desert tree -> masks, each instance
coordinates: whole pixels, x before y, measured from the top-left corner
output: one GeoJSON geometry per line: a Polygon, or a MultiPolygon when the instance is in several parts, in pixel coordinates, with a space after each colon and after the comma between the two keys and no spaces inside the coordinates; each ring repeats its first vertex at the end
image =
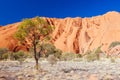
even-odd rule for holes
{"type": "Polygon", "coordinates": [[[37,45],[44,42],[45,39],[50,40],[50,36],[54,28],[47,23],[44,19],[39,17],[36,17],[32,19],[24,19],[18,27],[18,29],[16,33],[15,34],[15,38],[17,38],[21,45],[22,44],[26,43],[26,41],[29,41],[30,43],[30,47],[32,47],[34,55],[34,58],[36,62],[36,68],[37,70],[39,66],[38,65],[38,61],[40,57],[42,51],[42,47],[41,50],[40,48],[38,52],[37,47],[37,45]]]}

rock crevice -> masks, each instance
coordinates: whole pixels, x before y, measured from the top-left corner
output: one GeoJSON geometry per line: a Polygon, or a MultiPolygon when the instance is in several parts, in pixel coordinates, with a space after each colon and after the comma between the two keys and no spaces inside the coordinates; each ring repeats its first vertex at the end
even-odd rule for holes
{"type": "MultiPolygon", "coordinates": [[[[72,18],[66,18],[62,19],[56,18],[48,18],[44,17],[44,18],[51,26],[55,26],[55,29],[52,35],[52,43],[58,48],[66,52],[72,52],[81,53],[81,54],[85,52],[89,49],[91,50],[103,44],[102,48],[105,52],[107,50],[109,45],[114,41],[120,41],[120,36],[119,38],[120,32],[120,13],[116,12],[108,12],[106,14],[90,18],[78,18],[80,17],[72,18]]],[[[0,47],[6,47],[12,49],[16,48],[17,42],[18,41],[14,40],[13,35],[16,31],[18,26],[21,23],[14,23],[16,24],[12,24],[2,27],[0,27],[0,43],[1,41],[0,47]]],[[[27,48],[25,44],[23,48],[27,48]]],[[[19,49],[21,49],[20,47],[19,49]]]]}

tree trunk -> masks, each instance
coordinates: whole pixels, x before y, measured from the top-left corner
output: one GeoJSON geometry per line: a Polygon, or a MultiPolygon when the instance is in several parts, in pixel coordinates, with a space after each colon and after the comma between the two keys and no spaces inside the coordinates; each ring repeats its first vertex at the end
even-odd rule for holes
{"type": "Polygon", "coordinates": [[[38,60],[36,52],[36,50],[34,50],[34,58],[36,63],[35,68],[38,70],[39,67],[38,60]]]}
{"type": "Polygon", "coordinates": [[[37,71],[39,68],[39,66],[38,59],[34,59],[36,60],[36,66],[35,67],[37,71]]]}
{"type": "Polygon", "coordinates": [[[37,71],[39,67],[37,54],[36,47],[35,36],[34,37],[33,43],[34,53],[34,58],[36,62],[36,63],[35,67],[37,71]]]}

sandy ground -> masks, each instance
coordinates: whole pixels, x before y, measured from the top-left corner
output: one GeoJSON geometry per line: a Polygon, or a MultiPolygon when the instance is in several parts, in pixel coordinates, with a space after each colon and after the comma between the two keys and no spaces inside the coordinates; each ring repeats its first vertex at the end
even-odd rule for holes
{"type": "Polygon", "coordinates": [[[21,64],[17,61],[0,61],[0,80],[120,80],[120,59],[116,59],[116,62],[112,63],[111,63],[110,59],[103,59],[99,61],[89,62],[83,60],[81,61],[58,61],[57,64],[53,65],[53,66],[47,62],[49,61],[43,60],[44,61],[39,61],[40,66],[41,64],[41,69],[38,71],[36,71],[34,67],[35,63],[34,60],[27,60],[21,64]]]}

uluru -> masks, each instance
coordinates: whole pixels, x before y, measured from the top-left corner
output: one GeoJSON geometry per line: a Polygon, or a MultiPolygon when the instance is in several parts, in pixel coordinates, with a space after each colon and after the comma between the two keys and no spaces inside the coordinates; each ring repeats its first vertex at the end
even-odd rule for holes
{"type": "Polygon", "coordinates": [[[120,0],[0,0],[0,80],[120,80],[120,0]]]}
{"type": "MultiPolygon", "coordinates": [[[[66,18],[53,18],[43,17],[43,19],[47,21],[47,23],[51,25],[51,26],[55,26],[55,30],[53,31],[52,38],[52,42],[55,46],[63,51],[70,52],[83,53],[88,50],[92,50],[101,45],[103,45],[102,48],[102,50],[106,51],[111,43],[115,41],[120,41],[120,36],[119,38],[120,32],[120,14],[119,12],[111,11],[112,12],[107,12],[106,14],[93,17],[87,18],[88,17],[84,18],[79,17],[73,18],[68,17],[66,18]]],[[[0,47],[3,48],[8,48],[12,50],[18,49],[17,50],[21,49],[25,50],[29,47],[27,47],[27,43],[21,47],[17,45],[17,41],[14,38],[14,34],[17,30],[17,26],[18,27],[20,23],[15,23],[0,27],[0,43],[1,41],[0,47]]]]}

